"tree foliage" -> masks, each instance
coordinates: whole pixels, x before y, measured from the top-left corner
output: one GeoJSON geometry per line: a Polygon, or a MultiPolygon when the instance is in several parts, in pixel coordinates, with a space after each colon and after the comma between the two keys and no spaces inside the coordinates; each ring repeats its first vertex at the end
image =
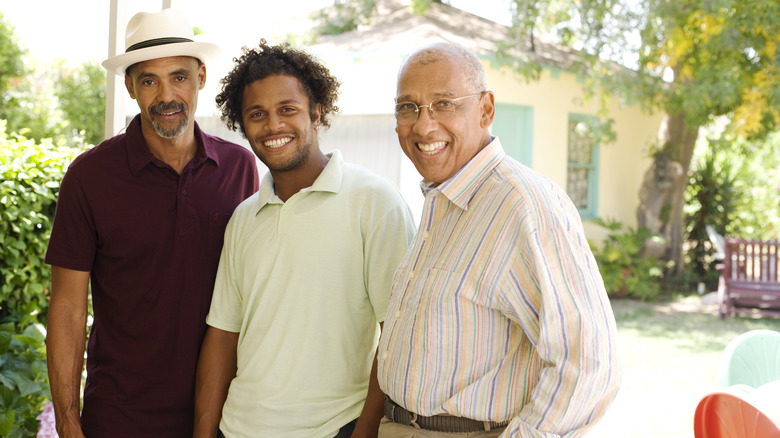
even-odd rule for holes
{"type": "Polygon", "coordinates": [[[11,25],[6,22],[0,13],[0,119],[7,121],[7,130],[38,140],[49,138],[78,143],[84,140],[91,144],[96,144],[103,140],[105,117],[105,71],[95,62],[73,65],[61,60],[44,64],[32,59],[28,59],[26,51],[20,47],[11,25]]]}
{"type": "MultiPolygon", "coordinates": [[[[313,13],[311,17],[316,24],[315,33],[318,35],[335,35],[344,33],[355,30],[361,25],[370,23],[371,17],[375,13],[377,6],[377,0],[334,0],[333,6],[319,10],[313,13]]],[[[413,12],[418,14],[422,14],[430,8],[433,3],[442,3],[442,0],[410,0],[410,7],[413,12]]]]}
{"type": "Polygon", "coordinates": [[[727,116],[744,136],[766,135],[780,123],[780,77],[778,71],[780,32],[780,3],[761,0],[680,0],[672,2],[665,0],[512,0],[514,34],[518,39],[541,34],[580,51],[580,64],[582,72],[593,78],[610,93],[644,104],[649,109],[659,109],[672,115],[684,113],[686,123],[691,126],[703,126],[715,116],[727,116]],[[626,65],[630,69],[614,69],[614,61],[626,65]]]}
{"type": "Polygon", "coordinates": [[[375,0],[335,0],[333,6],[316,11],[312,15],[312,19],[318,24],[315,32],[319,35],[335,35],[345,33],[357,29],[359,25],[366,23],[371,15],[376,5],[375,0]]]}
{"type": "Polygon", "coordinates": [[[93,145],[101,142],[104,138],[106,95],[105,90],[106,72],[100,65],[93,61],[76,66],[61,63],[57,73],[59,78],[54,85],[58,104],[62,111],[71,135],[83,137],[86,142],[93,145]]]}
{"type": "Polygon", "coordinates": [[[15,35],[13,26],[6,20],[0,11],[0,119],[5,119],[7,115],[13,108],[13,103],[7,93],[8,89],[19,84],[23,75],[24,69],[23,58],[24,52],[19,45],[15,35]]]}
{"type": "MultiPolygon", "coordinates": [[[[577,69],[585,77],[586,96],[602,98],[601,117],[606,116],[605,96],[617,96],[625,101],[639,103],[647,109],[665,113],[665,121],[659,132],[659,142],[653,152],[657,159],[678,163],[683,175],[688,174],[699,129],[716,119],[726,120],[730,128],[739,138],[762,139],[780,125],[780,54],[777,49],[780,42],[780,3],[760,0],[534,0],[513,0],[513,32],[518,41],[542,34],[579,51],[577,69]],[[616,68],[615,63],[620,63],[632,68],[616,68]]],[[[665,238],[665,257],[674,262],[673,273],[683,270],[684,217],[683,213],[684,193],[689,178],[685,177],[675,186],[660,227],[652,232],[665,238]]],[[[661,189],[646,194],[646,199],[657,199],[661,189]]]]}
{"type": "Polygon", "coordinates": [[[780,125],[780,54],[777,50],[780,39],[780,3],[761,0],[738,0],[665,2],[656,0],[648,3],[649,17],[641,32],[643,45],[640,49],[640,73],[657,79],[668,71],[673,73],[671,86],[659,87],[660,101],[663,109],[670,113],[685,113],[689,125],[702,126],[717,116],[725,116],[736,133],[743,137],[763,137],[780,125]]]}
{"type": "Polygon", "coordinates": [[[67,132],[65,120],[56,98],[52,76],[56,69],[54,65],[40,65],[34,61],[29,61],[27,71],[23,77],[7,90],[6,110],[2,117],[7,121],[7,132],[17,132],[29,138],[39,140],[47,138],[64,138],[67,132]]]}

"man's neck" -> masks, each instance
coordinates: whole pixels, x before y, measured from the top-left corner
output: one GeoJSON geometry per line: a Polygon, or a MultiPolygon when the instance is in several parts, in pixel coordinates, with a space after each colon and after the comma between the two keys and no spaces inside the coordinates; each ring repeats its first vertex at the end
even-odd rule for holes
{"type": "Polygon", "coordinates": [[[311,187],[322,172],[330,160],[327,156],[317,149],[316,153],[311,154],[309,159],[294,169],[283,171],[270,171],[274,181],[274,186],[275,194],[284,202],[303,189],[311,187]]]}
{"type": "Polygon", "coordinates": [[[144,138],[153,156],[172,167],[177,173],[181,174],[184,168],[195,156],[197,149],[197,142],[194,135],[194,127],[190,127],[182,134],[177,137],[169,139],[160,137],[151,127],[147,130],[142,128],[144,138]]]}

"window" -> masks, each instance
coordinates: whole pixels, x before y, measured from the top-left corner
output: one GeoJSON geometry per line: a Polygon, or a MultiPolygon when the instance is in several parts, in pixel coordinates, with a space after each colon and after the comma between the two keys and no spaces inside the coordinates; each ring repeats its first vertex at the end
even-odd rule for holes
{"type": "Polygon", "coordinates": [[[569,116],[568,127],[568,137],[567,192],[574,203],[583,219],[592,219],[597,217],[598,169],[598,161],[599,150],[592,130],[591,117],[573,114],[569,116]]]}

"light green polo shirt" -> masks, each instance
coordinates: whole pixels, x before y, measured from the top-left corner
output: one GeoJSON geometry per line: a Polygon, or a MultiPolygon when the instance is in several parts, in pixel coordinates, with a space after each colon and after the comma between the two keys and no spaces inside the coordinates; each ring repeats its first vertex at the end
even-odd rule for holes
{"type": "Polygon", "coordinates": [[[396,188],[388,181],[362,168],[344,162],[339,152],[333,151],[328,164],[312,186],[299,192],[284,202],[275,195],[271,175],[267,173],[258,192],[239,205],[228,224],[211,306],[206,322],[213,327],[239,333],[237,375],[231,383],[220,427],[229,437],[333,437],[339,428],[359,416],[366,396],[369,376],[379,334],[378,323],[384,320],[392,277],[414,235],[415,227],[409,208],[396,188]]]}

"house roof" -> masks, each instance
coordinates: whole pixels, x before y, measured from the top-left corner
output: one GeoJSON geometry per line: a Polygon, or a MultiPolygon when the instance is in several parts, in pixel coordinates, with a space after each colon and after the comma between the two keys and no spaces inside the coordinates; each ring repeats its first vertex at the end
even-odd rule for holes
{"type": "MultiPolygon", "coordinates": [[[[507,43],[511,41],[511,28],[442,3],[434,3],[422,16],[412,12],[408,0],[377,0],[374,13],[367,24],[356,30],[337,35],[318,36],[315,44],[311,46],[315,51],[363,53],[367,52],[396,53],[404,56],[417,48],[438,42],[447,42],[460,45],[483,57],[494,57],[500,43],[507,43]]],[[[567,70],[571,69],[576,59],[576,53],[567,47],[543,41],[538,38],[533,38],[524,37],[516,40],[514,50],[529,59],[551,67],[567,70]]]]}

